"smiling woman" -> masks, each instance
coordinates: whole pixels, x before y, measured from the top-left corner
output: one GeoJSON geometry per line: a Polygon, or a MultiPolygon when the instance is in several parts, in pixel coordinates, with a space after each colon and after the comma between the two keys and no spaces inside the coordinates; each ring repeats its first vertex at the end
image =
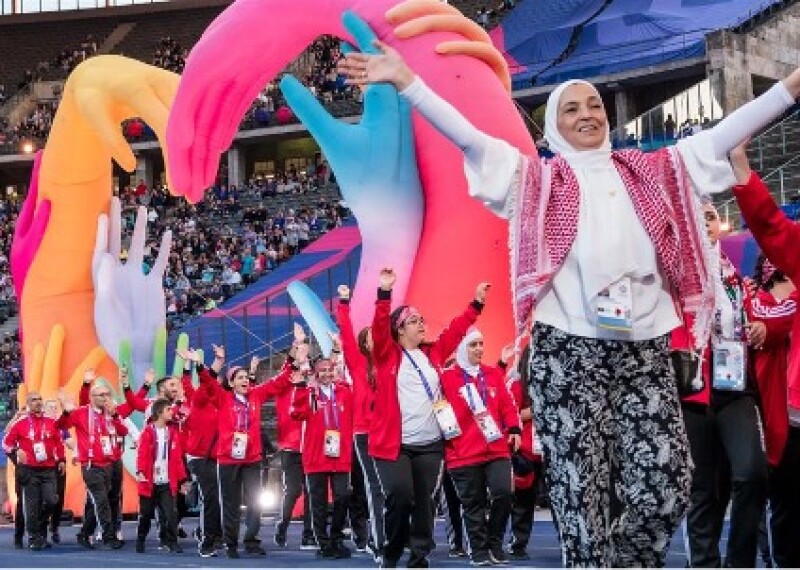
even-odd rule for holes
{"type": "Polygon", "coordinates": [[[522,154],[518,149],[473,127],[457,110],[427,87],[392,47],[376,42],[381,54],[350,54],[340,69],[353,84],[391,82],[422,116],[465,153],[464,167],[470,194],[509,223],[513,300],[518,334],[531,330],[532,354],[530,372],[534,416],[546,459],[553,510],[560,530],[564,563],[568,566],[662,566],[672,535],[688,504],[691,476],[688,444],[669,362],[669,335],[684,315],[692,317],[694,345],[701,350],[708,341],[714,307],[713,266],[700,212],[700,195],[728,190],[736,181],[727,158],[731,148],[789,108],[800,91],[800,72],[796,72],[758,99],[730,115],[716,127],[682,140],[674,147],[647,154],[637,150],[611,151],[606,113],[596,88],[585,81],[569,81],[556,88],[548,99],[544,134],[556,156],[552,161],[522,154]],[[624,506],[616,520],[610,510],[612,492],[624,506]],[[648,405],[655,393],[662,406],[648,405]],[[610,465],[618,465],[618,475],[612,475],[610,465]]]}

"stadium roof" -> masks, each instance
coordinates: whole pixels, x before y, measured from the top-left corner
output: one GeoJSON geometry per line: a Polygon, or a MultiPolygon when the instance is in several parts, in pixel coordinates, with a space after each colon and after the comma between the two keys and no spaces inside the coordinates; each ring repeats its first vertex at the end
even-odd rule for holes
{"type": "Polygon", "coordinates": [[[514,87],[519,88],[556,83],[570,78],[593,77],[706,55],[705,37],[709,32],[735,27],[776,5],[785,4],[781,0],[532,0],[520,4],[492,33],[494,42],[506,55],[512,68],[514,87]]]}

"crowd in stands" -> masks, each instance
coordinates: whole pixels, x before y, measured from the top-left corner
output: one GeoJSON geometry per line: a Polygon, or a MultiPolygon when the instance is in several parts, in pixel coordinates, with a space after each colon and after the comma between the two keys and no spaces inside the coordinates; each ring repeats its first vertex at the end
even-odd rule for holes
{"type": "Polygon", "coordinates": [[[305,178],[294,170],[270,180],[254,179],[242,187],[219,185],[214,187],[200,204],[192,205],[171,196],[164,186],[157,185],[151,190],[142,182],[133,187],[123,188],[120,193],[123,209],[124,226],[127,232],[132,232],[138,205],[145,205],[148,209],[148,234],[150,238],[146,251],[145,263],[149,268],[157,257],[160,237],[164,230],[172,228],[174,237],[171,258],[165,279],[168,325],[170,329],[178,328],[191,317],[214,308],[298,252],[313,239],[341,224],[342,214],[337,203],[318,196],[320,180],[305,178]],[[270,198],[287,193],[308,195],[304,206],[296,210],[270,206],[270,198]]]}
{"type": "Polygon", "coordinates": [[[161,38],[154,51],[152,63],[153,65],[179,74],[183,72],[185,61],[188,56],[188,49],[183,47],[175,40],[169,36],[161,38]]]}
{"type": "MultiPolygon", "coordinates": [[[[18,204],[9,200],[0,199],[0,325],[16,313],[16,303],[9,264],[11,244],[14,230],[14,222],[18,213],[18,204]]],[[[20,346],[17,335],[10,331],[3,334],[0,340],[0,424],[4,423],[13,413],[8,403],[15,400],[17,384],[21,381],[21,367],[20,346]]]]}
{"type": "Polygon", "coordinates": [[[487,2],[479,8],[475,16],[475,21],[485,29],[489,29],[498,23],[499,19],[516,6],[516,0],[501,0],[498,4],[487,2]]]}

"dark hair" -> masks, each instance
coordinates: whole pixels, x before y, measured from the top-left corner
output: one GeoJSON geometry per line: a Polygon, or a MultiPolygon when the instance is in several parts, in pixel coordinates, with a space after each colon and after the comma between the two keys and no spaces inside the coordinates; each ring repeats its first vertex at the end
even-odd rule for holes
{"type": "Polygon", "coordinates": [[[160,392],[162,388],[167,381],[171,379],[171,376],[166,376],[157,380],[155,384],[157,393],[158,392],[160,392]]]}
{"type": "Polygon", "coordinates": [[[150,421],[155,422],[163,412],[171,406],[170,402],[166,399],[162,398],[158,398],[153,402],[151,406],[150,421]]]}
{"type": "Polygon", "coordinates": [[[400,323],[399,322],[401,314],[410,306],[407,305],[399,305],[395,310],[391,312],[390,317],[390,326],[391,334],[392,338],[396,341],[398,340],[398,331],[400,323]]]}
{"type": "Polygon", "coordinates": [[[374,391],[376,384],[372,353],[367,344],[368,336],[372,327],[363,327],[357,337],[357,342],[360,353],[365,357],[367,364],[367,376],[370,386],[374,391]]]}
{"type": "Polygon", "coordinates": [[[778,283],[783,282],[787,280],[786,275],[780,270],[776,269],[768,279],[764,280],[764,266],[768,261],[767,257],[761,252],[757,260],[753,278],[762,290],[769,291],[778,283]]]}

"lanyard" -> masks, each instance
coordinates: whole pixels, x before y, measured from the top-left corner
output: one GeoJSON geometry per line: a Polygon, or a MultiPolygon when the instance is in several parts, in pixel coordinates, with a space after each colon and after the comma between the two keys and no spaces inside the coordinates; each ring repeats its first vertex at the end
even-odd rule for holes
{"type": "MultiPolygon", "coordinates": [[[[487,400],[487,389],[484,375],[482,371],[479,371],[476,384],[480,392],[480,396],[485,407],[487,400]]],[[[476,409],[475,403],[473,399],[472,392],[469,388],[470,382],[470,375],[465,371],[463,371],[463,379],[465,390],[468,396],[470,409],[474,412],[476,409]]]]}
{"type": "MultiPolygon", "coordinates": [[[[90,462],[93,458],[94,452],[94,443],[95,437],[94,424],[94,420],[96,413],[93,407],[89,406],[87,407],[88,417],[89,445],[88,454],[90,462]]],[[[106,419],[106,430],[108,433],[107,417],[106,419]]]]}
{"type": "Polygon", "coordinates": [[[249,432],[249,401],[245,400],[243,403],[234,393],[234,411],[236,414],[236,431],[240,431],[249,432]]]}
{"type": "MultiPolygon", "coordinates": [[[[34,424],[33,420],[33,416],[28,416],[29,424],[29,437],[34,444],[37,440],[36,436],[34,424]]],[[[39,431],[39,435],[38,440],[43,442],[44,424],[43,420],[39,431]]]]}
{"type": "MultiPolygon", "coordinates": [[[[744,307],[744,297],[741,281],[734,275],[730,280],[723,277],[723,284],[726,294],[730,301],[733,307],[734,327],[733,334],[736,340],[742,340],[744,332],[743,327],[747,320],[744,307]]],[[[717,334],[721,336],[723,332],[721,315],[721,311],[717,310],[715,315],[717,334]]]]}
{"type": "Polygon", "coordinates": [[[160,455],[162,459],[166,461],[168,459],[169,439],[169,428],[167,427],[163,428],[163,448],[162,443],[159,439],[159,434],[160,430],[153,425],[152,427],[155,434],[155,438],[157,446],[157,455],[160,455]]]}
{"type": "Polygon", "coordinates": [[[417,364],[411,356],[409,352],[403,347],[403,352],[417,372],[419,376],[425,390],[431,402],[436,402],[432,389],[420,367],[417,364]]]}
{"type": "Polygon", "coordinates": [[[320,387],[320,399],[325,402],[324,414],[325,418],[325,426],[327,430],[333,425],[334,429],[338,431],[339,429],[339,421],[338,410],[336,404],[335,390],[333,386],[331,386],[331,394],[330,399],[320,387]],[[331,423],[329,415],[333,416],[333,423],[331,423]],[[332,410],[332,414],[329,411],[330,408],[332,410]]]}

